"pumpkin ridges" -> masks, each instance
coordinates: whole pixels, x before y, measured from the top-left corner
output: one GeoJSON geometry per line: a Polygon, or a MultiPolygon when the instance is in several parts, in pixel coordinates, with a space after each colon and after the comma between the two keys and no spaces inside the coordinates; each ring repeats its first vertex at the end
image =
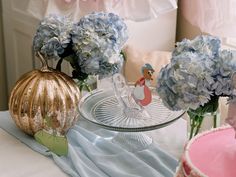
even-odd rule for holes
{"type": "MultiPolygon", "coordinates": [[[[77,98],[76,94],[72,94],[72,93],[76,93],[80,92],[79,89],[73,80],[66,79],[68,76],[63,73],[60,74],[56,76],[61,78],[59,79],[65,80],[63,81],[67,83],[64,85],[68,88],[64,90],[70,90],[70,92],[67,91],[68,98],[67,96],[66,101],[67,102],[71,102],[66,104],[67,105],[67,109],[75,109],[76,111],[77,107],[78,106],[74,107],[72,104],[72,102],[76,102],[78,105],[79,100],[77,98]],[[69,81],[69,85],[68,83],[69,81]],[[73,83],[73,87],[72,85],[73,83]],[[69,97],[69,100],[68,99],[69,97]],[[69,105],[71,106],[68,106],[69,105]]],[[[74,126],[74,124],[77,120],[78,117],[76,117],[73,121],[69,123],[69,124],[73,124],[74,126]]],[[[67,123],[65,123],[63,129],[68,129],[68,125],[67,123]]],[[[67,114],[66,116],[68,116],[67,114]]]]}
{"type": "MultiPolygon", "coordinates": [[[[73,97],[74,102],[75,102],[77,103],[75,107],[74,106],[74,110],[77,110],[78,112],[78,106],[80,94],[80,92],[79,88],[74,81],[75,80],[69,80],[68,82],[71,84],[68,84],[72,90],[70,91],[73,93],[78,93],[78,95],[76,94],[71,95],[72,99],[73,97]],[[73,83],[73,84],[70,83],[74,82],[73,83]]],[[[79,114],[78,114],[75,119],[72,120],[71,124],[74,125],[77,121],[79,118],[79,114]]]]}
{"type": "Polygon", "coordinates": [[[39,127],[43,128],[45,115],[47,115],[58,120],[58,123],[62,122],[61,127],[60,124],[55,124],[56,126],[47,125],[50,130],[56,128],[59,133],[63,134],[71,127],[73,122],[77,121],[78,110],[73,108],[76,108],[79,100],[79,92],[75,83],[67,76],[59,72],[53,70],[47,71],[34,70],[28,73],[27,73],[18,81],[13,90],[9,102],[9,108],[13,118],[18,127],[28,134],[33,134],[37,132],[39,127]],[[26,114],[21,114],[22,109],[26,114]],[[36,113],[38,109],[41,113],[36,113]],[[33,89],[29,92],[29,88],[33,89]],[[24,116],[24,120],[22,119],[24,116]]]}
{"type": "MultiPolygon", "coordinates": [[[[53,75],[54,81],[54,82],[58,83],[55,85],[58,85],[57,92],[53,92],[57,95],[58,94],[64,95],[63,96],[66,103],[66,95],[68,93],[65,93],[65,88],[63,88],[64,83],[61,83],[60,80],[60,76],[58,80],[58,76],[61,74],[59,73],[55,75],[53,75]]],[[[61,122],[60,120],[61,126],[60,124],[61,128],[62,129],[63,129],[65,124],[67,115],[64,113],[66,112],[60,111],[60,112],[64,114],[59,116],[61,116],[61,122]],[[63,116],[63,120],[62,118],[63,116]]],[[[68,109],[65,104],[65,103],[61,102],[63,103],[59,102],[61,103],[56,103],[52,105],[55,105],[56,104],[56,109],[64,110],[64,109],[68,110],[68,109]]],[[[55,96],[55,98],[58,98],[58,96],[55,96]]]]}
{"type": "MultiPolygon", "coordinates": [[[[74,101],[70,93],[71,92],[71,88],[69,87],[67,83],[64,85],[66,87],[67,93],[65,94],[66,96],[65,100],[65,104],[66,108],[70,110],[74,109],[72,105],[73,100],[74,101]],[[70,92],[67,91],[70,90],[70,92]]],[[[63,125],[63,129],[67,130],[68,129],[68,125],[66,124],[69,122],[65,121],[65,123],[63,125]]],[[[66,118],[70,112],[67,112],[65,116],[66,118]]],[[[59,76],[63,81],[63,76],[62,78],[60,74],[59,76]]],[[[72,122],[68,123],[71,124],[71,123],[72,122]]]]}
{"type": "Polygon", "coordinates": [[[23,83],[31,77],[33,77],[34,74],[39,72],[39,70],[34,70],[30,71],[24,74],[20,77],[16,83],[15,87],[13,88],[16,89],[21,86],[21,83],[23,83]]]}
{"type": "MultiPolygon", "coordinates": [[[[36,114],[37,116],[39,106],[38,105],[36,101],[34,100],[37,100],[37,95],[39,94],[37,94],[39,82],[41,77],[42,77],[42,73],[40,71],[39,73],[39,77],[38,75],[35,79],[35,82],[34,83],[30,83],[30,87],[31,86],[33,85],[33,89],[31,93],[32,96],[30,100],[29,101],[29,105],[28,114],[30,125],[30,129],[31,129],[33,134],[34,134],[41,129],[39,128],[37,128],[34,124],[36,114]],[[34,109],[36,108],[37,110],[34,109]]],[[[42,121],[40,121],[40,126],[42,126],[42,121]]]]}
{"type": "MultiPolygon", "coordinates": [[[[16,92],[14,96],[13,94],[11,98],[13,98],[13,96],[17,97],[15,99],[17,103],[18,101],[17,108],[17,114],[15,111],[13,114],[21,115],[23,111],[24,112],[26,111],[22,109],[23,98],[25,98],[24,94],[26,89],[28,88],[28,84],[35,78],[35,74],[39,73],[38,72],[38,70],[34,71],[32,71],[28,73],[25,74],[26,78],[22,80],[19,81],[21,82],[17,82],[16,88],[16,92]],[[25,89],[20,89],[20,88],[24,88],[25,89]]],[[[16,116],[16,123],[18,127],[23,128],[23,132],[24,131],[30,134],[33,132],[27,130],[29,130],[29,123],[27,123],[27,126],[23,125],[23,122],[22,120],[26,117],[24,116],[25,117],[20,116],[16,116]]],[[[24,121],[24,122],[28,122],[29,121],[24,121]]],[[[14,94],[14,91],[13,92],[14,94]]]]}
{"type": "MultiPolygon", "coordinates": [[[[47,86],[48,86],[50,85],[46,82],[51,79],[48,78],[52,75],[44,74],[43,72],[42,76],[44,76],[40,78],[40,81],[42,85],[41,88],[42,86],[42,93],[40,93],[40,96],[42,96],[42,98],[47,98],[48,101],[47,92],[47,86]]],[[[41,106],[42,104],[41,109],[41,114],[43,119],[47,116],[48,110],[47,106],[46,108],[46,103],[45,99],[41,99],[41,106]]]]}
{"type": "MultiPolygon", "coordinates": [[[[32,88],[30,87],[31,85],[32,84],[36,82],[35,79],[36,79],[38,74],[40,74],[39,70],[38,72],[32,73],[32,77],[27,81],[24,82],[26,82],[25,86],[26,85],[22,91],[21,99],[20,98],[19,104],[20,108],[19,110],[27,109],[26,108],[22,106],[28,101],[27,106],[28,109],[26,110],[24,110],[26,115],[27,115],[27,121],[26,119],[27,125],[27,126],[26,128],[24,124],[23,127],[25,128],[24,132],[25,131],[30,134],[33,134],[33,130],[31,124],[31,122],[29,114],[30,107],[29,106],[30,104],[28,100],[30,100],[33,98],[29,99],[32,94],[32,88]],[[26,94],[26,96],[22,96],[22,95],[26,94]],[[28,91],[31,90],[31,92],[28,91]]],[[[22,122],[22,121],[23,120],[19,121],[22,122]]],[[[24,86],[23,84],[22,87],[24,86]]]]}
{"type": "Polygon", "coordinates": [[[21,88],[21,83],[24,83],[26,79],[27,80],[28,80],[30,76],[31,78],[32,76],[31,72],[29,72],[23,75],[24,76],[25,76],[25,78],[23,77],[19,77],[23,79],[21,80],[19,80],[17,81],[15,86],[12,90],[9,100],[9,107],[10,107],[14,106],[11,104],[15,103],[11,100],[16,97],[17,94],[18,96],[18,92],[22,91],[17,89],[19,89],[20,86],[21,88]]]}
{"type": "Polygon", "coordinates": [[[63,85],[64,84],[61,84],[62,81],[60,80],[64,80],[62,76],[61,78],[61,75],[59,75],[55,76],[60,78],[58,79],[57,77],[57,81],[58,80],[60,85],[65,88],[61,90],[63,91],[65,95],[65,101],[66,105],[65,103],[66,109],[70,109],[71,107],[71,97],[70,92],[68,92],[67,90],[69,89],[71,91],[71,88],[67,86],[69,85],[67,83],[63,85]],[[66,94],[65,91],[67,91],[66,94]]]}
{"type": "Polygon", "coordinates": [[[22,85],[22,84],[26,85],[28,84],[24,82],[31,80],[34,76],[30,71],[28,74],[27,72],[27,77],[22,80],[19,82],[20,81],[17,82],[15,87],[13,89],[12,93],[16,93],[12,95],[11,98],[15,96],[19,96],[19,93],[22,93],[22,89],[18,89],[23,86],[22,85]]]}
{"type": "Polygon", "coordinates": [[[49,109],[53,107],[48,105],[51,105],[49,104],[53,105],[53,101],[51,100],[52,98],[50,97],[50,93],[48,93],[48,89],[50,90],[53,90],[48,88],[51,88],[52,87],[50,81],[51,83],[52,78],[51,74],[45,73],[43,71],[43,76],[40,81],[41,83],[41,93],[38,93],[39,97],[39,100],[38,100],[40,107],[41,108],[43,107],[45,109],[42,109],[41,110],[42,119],[43,127],[46,128],[47,128],[45,123],[44,121],[47,115],[48,117],[51,110],[52,111],[53,110],[49,109]],[[45,97],[46,99],[46,100],[44,99],[45,97]]]}
{"type": "Polygon", "coordinates": [[[20,102],[20,110],[24,110],[24,114],[28,116],[23,116],[26,117],[27,117],[26,123],[27,121],[27,126],[28,127],[22,126],[25,127],[25,132],[26,130],[29,134],[33,134],[33,130],[31,125],[30,110],[30,101],[32,98],[32,86],[31,88],[32,82],[35,84],[35,79],[36,75],[35,77],[31,79],[27,85],[22,93],[22,94],[26,96],[22,96],[20,102]]]}
{"type": "MultiPolygon", "coordinates": [[[[51,99],[50,92],[49,94],[47,90],[48,88],[49,87],[54,88],[55,86],[54,81],[55,83],[54,76],[53,78],[54,74],[53,75],[49,74],[51,75],[45,74],[43,71],[42,76],[39,80],[39,84],[41,88],[41,90],[38,89],[36,93],[37,97],[38,97],[37,102],[37,103],[33,103],[39,106],[37,107],[44,108],[40,110],[40,113],[42,117],[42,122],[43,126],[45,126],[43,121],[47,115],[48,116],[50,115],[48,114],[53,114],[55,113],[53,101],[54,100],[50,100],[56,97],[57,98],[58,96],[53,95],[51,99]],[[44,99],[45,97],[46,99],[46,100],[44,99]],[[50,108],[52,109],[49,109],[50,108]]],[[[62,95],[59,94],[60,98],[62,95]]],[[[59,101],[58,99],[57,103],[59,101]]],[[[54,91],[53,94],[55,93],[54,91]]],[[[33,101],[35,102],[35,100],[33,101]]]]}
{"type": "MultiPolygon", "coordinates": [[[[73,93],[78,93],[79,92],[80,94],[80,91],[78,87],[74,81],[72,80],[66,80],[64,76],[65,75],[59,75],[59,77],[67,83],[67,84],[66,85],[69,90],[73,93]],[[73,83],[73,87],[71,86],[73,83]],[[68,82],[70,83],[68,84],[67,82],[68,82]]],[[[72,101],[78,102],[79,100],[78,101],[78,96],[75,94],[73,94],[69,93],[71,98],[74,100],[72,101]]],[[[66,77],[68,77],[67,74],[66,77]]]]}

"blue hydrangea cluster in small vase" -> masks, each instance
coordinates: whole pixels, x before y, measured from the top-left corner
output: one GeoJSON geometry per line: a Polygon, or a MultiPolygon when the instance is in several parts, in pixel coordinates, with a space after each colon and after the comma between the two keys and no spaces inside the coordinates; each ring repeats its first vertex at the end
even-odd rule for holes
{"type": "Polygon", "coordinates": [[[42,56],[43,55],[45,59],[61,59],[69,46],[71,42],[71,32],[73,25],[69,19],[65,17],[61,16],[54,15],[50,15],[41,21],[40,24],[37,29],[35,36],[34,35],[33,46],[35,53],[40,52],[42,56]]]}
{"type": "Polygon", "coordinates": [[[221,42],[217,37],[209,36],[199,36],[192,40],[185,39],[181,42],[177,43],[176,47],[172,54],[171,62],[163,68],[162,68],[158,77],[157,87],[157,91],[163,102],[170,110],[186,110],[191,120],[191,127],[190,138],[198,133],[202,123],[205,113],[212,113],[216,111],[218,107],[218,101],[220,96],[226,96],[230,98],[234,97],[233,87],[231,79],[232,74],[236,71],[236,56],[233,51],[230,51],[221,49],[221,42]]]}
{"type": "Polygon", "coordinates": [[[125,24],[122,19],[118,16],[112,13],[93,13],[83,17],[76,25],[75,23],[72,33],[73,48],[76,52],[78,59],[79,65],[84,73],[91,74],[96,74],[102,77],[108,76],[112,74],[116,73],[121,69],[123,61],[123,57],[120,53],[121,49],[128,38],[127,33],[127,28],[125,24]]]}
{"type": "Polygon", "coordinates": [[[124,57],[121,53],[122,48],[127,40],[128,36],[127,27],[123,20],[119,16],[112,13],[95,12],[82,17],[78,23],[72,23],[69,18],[56,15],[51,15],[42,20],[37,30],[33,43],[34,50],[36,54],[39,52],[47,59],[55,58],[58,62],[56,69],[60,70],[62,61],[64,60],[69,61],[73,69],[72,77],[83,83],[87,79],[89,75],[97,75],[101,78],[110,76],[120,71],[123,65],[124,57]]]}

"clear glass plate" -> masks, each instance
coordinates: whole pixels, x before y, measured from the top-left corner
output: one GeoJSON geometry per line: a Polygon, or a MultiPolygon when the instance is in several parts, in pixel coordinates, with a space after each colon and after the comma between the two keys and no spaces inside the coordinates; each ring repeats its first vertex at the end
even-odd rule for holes
{"type": "Polygon", "coordinates": [[[93,123],[98,125],[106,129],[117,131],[126,132],[134,132],[147,131],[156,129],[164,127],[172,123],[181,117],[184,113],[184,111],[172,111],[165,107],[153,88],[152,90],[153,96],[152,102],[144,109],[148,116],[139,116],[138,114],[128,115],[124,112],[124,108],[120,105],[112,89],[108,90],[96,90],[86,94],[81,100],[79,104],[79,111],[82,117],[93,123]]]}

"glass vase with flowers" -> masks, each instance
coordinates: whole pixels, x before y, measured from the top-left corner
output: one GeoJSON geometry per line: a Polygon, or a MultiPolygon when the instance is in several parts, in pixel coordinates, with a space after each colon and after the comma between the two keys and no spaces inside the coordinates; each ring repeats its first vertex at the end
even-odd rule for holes
{"type": "Polygon", "coordinates": [[[64,60],[70,63],[72,70],[71,77],[76,80],[81,90],[84,89],[91,91],[89,84],[88,84],[92,77],[98,76],[102,78],[108,77],[120,71],[122,67],[124,59],[124,55],[121,54],[121,49],[128,38],[126,25],[120,17],[112,13],[95,12],[82,17],[79,22],[73,23],[69,18],[57,15],[50,15],[41,21],[33,40],[33,48],[36,54],[39,52],[45,58],[49,60],[54,59],[57,61],[57,65],[55,69],[61,70],[61,65],[64,60]]]}
{"type": "Polygon", "coordinates": [[[236,63],[234,51],[225,50],[221,49],[220,41],[217,37],[202,35],[204,36],[199,36],[192,40],[185,39],[181,42],[177,43],[176,47],[172,54],[172,58],[170,63],[161,69],[158,79],[157,88],[158,93],[167,107],[172,110],[186,110],[190,120],[190,128],[189,139],[198,134],[205,116],[207,114],[212,114],[214,119],[214,126],[216,126],[216,113],[218,106],[219,97],[226,96],[230,98],[234,96],[233,85],[231,79],[232,75],[236,70],[236,63]]]}

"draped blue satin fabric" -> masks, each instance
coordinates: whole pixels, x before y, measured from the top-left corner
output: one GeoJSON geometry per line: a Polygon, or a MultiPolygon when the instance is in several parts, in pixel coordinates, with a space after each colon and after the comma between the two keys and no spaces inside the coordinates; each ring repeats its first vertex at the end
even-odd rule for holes
{"type": "Polygon", "coordinates": [[[50,158],[67,174],[74,177],[170,177],[174,176],[175,171],[178,164],[178,161],[173,157],[160,148],[154,143],[144,150],[135,152],[130,152],[111,142],[111,139],[116,133],[106,130],[94,128],[89,130],[85,128],[83,120],[70,129],[67,135],[69,146],[69,152],[67,156],[60,157],[53,153],[49,152],[47,148],[39,144],[31,137],[25,134],[16,127],[9,114],[9,112],[1,112],[0,117],[0,127],[18,139],[32,149],[50,158]]]}

